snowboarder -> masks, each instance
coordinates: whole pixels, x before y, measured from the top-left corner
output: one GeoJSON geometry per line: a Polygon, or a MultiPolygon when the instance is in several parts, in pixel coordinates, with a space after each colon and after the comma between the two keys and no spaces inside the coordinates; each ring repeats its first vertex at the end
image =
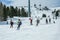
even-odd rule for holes
{"type": "Polygon", "coordinates": [[[18,19],[18,25],[17,30],[19,30],[22,23],[20,19],[18,19]]]}
{"type": "Polygon", "coordinates": [[[40,21],[38,18],[36,21],[37,22],[36,25],[37,27],[40,21]]]}
{"type": "Polygon", "coordinates": [[[46,24],[48,24],[48,20],[46,18],[46,24]]]}
{"type": "Polygon", "coordinates": [[[34,25],[32,23],[32,18],[29,18],[30,22],[30,25],[34,25]]]}
{"type": "Polygon", "coordinates": [[[10,28],[13,28],[13,21],[11,19],[10,24],[10,28]]]}

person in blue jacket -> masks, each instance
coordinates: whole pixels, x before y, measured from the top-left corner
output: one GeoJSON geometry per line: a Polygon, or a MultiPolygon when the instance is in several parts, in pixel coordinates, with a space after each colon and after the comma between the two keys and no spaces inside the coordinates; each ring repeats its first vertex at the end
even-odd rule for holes
{"type": "Polygon", "coordinates": [[[18,19],[18,25],[17,30],[19,30],[22,23],[20,19],[18,19]]]}

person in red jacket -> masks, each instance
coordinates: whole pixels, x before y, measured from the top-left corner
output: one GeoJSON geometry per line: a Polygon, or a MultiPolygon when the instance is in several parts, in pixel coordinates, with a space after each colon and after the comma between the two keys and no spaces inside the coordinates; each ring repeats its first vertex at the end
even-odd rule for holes
{"type": "Polygon", "coordinates": [[[30,25],[34,25],[32,23],[32,18],[29,18],[30,22],[30,25]]]}

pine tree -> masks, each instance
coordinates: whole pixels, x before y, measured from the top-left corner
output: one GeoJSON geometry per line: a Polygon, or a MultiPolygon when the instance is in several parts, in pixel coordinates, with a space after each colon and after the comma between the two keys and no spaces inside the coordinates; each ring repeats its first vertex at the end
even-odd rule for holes
{"type": "Polygon", "coordinates": [[[55,16],[56,16],[56,20],[59,15],[59,10],[57,10],[55,16]]]}
{"type": "Polygon", "coordinates": [[[6,5],[4,5],[3,10],[3,16],[5,18],[3,18],[5,22],[7,19],[7,14],[6,5]]]}
{"type": "Polygon", "coordinates": [[[4,17],[3,19],[3,5],[1,1],[0,4],[0,21],[3,21],[4,17]]]}
{"type": "Polygon", "coordinates": [[[15,15],[14,8],[13,6],[10,6],[10,17],[13,17],[15,15]]]}
{"type": "Polygon", "coordinates": [[[21,13],[22,18],[23,17],[27,17],[28,16],[27,13],[26,13],[24,8],[22,6],[21,13]]]}
{"type": "Polygon", "coordinates": [[[18,9],[17,14],[17,16],[21,17],[19,16],[21,16],[20,11],[20,9],[18,9]]]}
{"type": "Polygon", "coordinates": [[[57,10],[55,15],[58,16],[59,16],[59,10],[57,10]]]}
{"type": "Polygon", "coordinates": [[[14,9],[14,16],[18,16],[18,11],[17,13],[18,9],[17,7],[15,8],[14,9]]]}
{"type": "Polygon", "coordinates": [[[5,8],[8,10],[6,10],[7,12],[7,16],[9,16],[9,10],[10,12],[9,7],[5,8]]]}

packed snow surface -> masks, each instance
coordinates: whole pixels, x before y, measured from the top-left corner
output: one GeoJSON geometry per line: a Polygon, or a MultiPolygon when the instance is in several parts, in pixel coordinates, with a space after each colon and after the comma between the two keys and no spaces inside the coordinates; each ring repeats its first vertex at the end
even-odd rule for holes
{"type": "MultiPolygon", "coordinates": [[[[56,19],[58,20],[55,19],[55,23],[56,21],[55,25],[53,22],[54,20],[52,18],[51,12],[50,10],[47,14],[47,11],[44,11],[42,14],[41,13],[41,11],[39,11],[37,12],[39,13],[42,15],[44,13],[46,13],[47,16],[50,15],[52,20],[51,23],[46,24],[45,19],[44,17],[42,20],[41,19],[39,25],[37,27],[36,24],[35,16],[36,16],[42,17],[40,16],[38,15],[40,14],[38,14],[36,15],[37,11],[34,12],[33,10],[32,14],[33,12],[32,17],[33,21],[33,25],[30,25],[29,20],[29,18],[21,18],[23,17],[20,18],[22,22],[22,24],[19,31],[18,29],[17,31],[17,22],[16,24],[17,20],[17,17],[14,17],[13,20],[15,24],[14,24],[13,28],[10,28],[10,24],[6,24],[6,22],[0,22],[0,40],[60,40],[60,18],[56,19]],[[34,13],[35,13],[35,14],[34,15],[34,13]],[[48,13],[49,13],[49,14],[48,15],[48,13]]],[[[8,22],[10,21],[9,19],[8,22]]],[[[18,19],[19,19],[19,18],[18,17],[18,19]]]]}

